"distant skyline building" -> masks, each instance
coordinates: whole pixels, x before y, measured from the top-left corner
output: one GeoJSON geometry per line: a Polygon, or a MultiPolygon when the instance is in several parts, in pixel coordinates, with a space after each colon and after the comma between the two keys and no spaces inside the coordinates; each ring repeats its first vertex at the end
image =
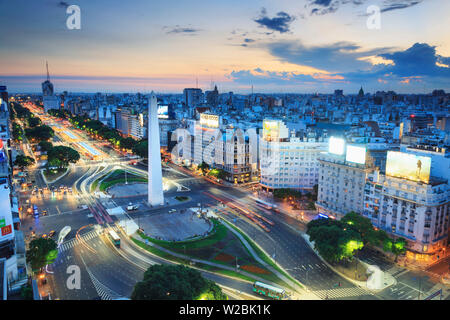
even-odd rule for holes
{"type": "Polygon", "coordinates": [[[159,122],[158,121],[158,108],[156,95],[152,92],[149,98],[149,102],[148,111],[149,115],[148,122],[148,203],[153,206],[164,204],[164,200],[162,180],[162,170],[161,163],[159,122]]]}
{"type": "Polygon", "coordinates": [[[51,109],[59,109],[58,96],[57,98],[54,94],[54,89],[53,85],[50,81],[50,79],[48,67],[48,63],[46,61],[47,79],[42,84],[43,99],[44,111],[47,112],[51,109]]]}
{"type": "Polygon", "coordinates": [[[196,107],[203,103],[204,96],[202,90],[198,88],[185,88],[183,91],[183,96],[185,105],[188,107],[193,108],[191,107],[196,107]]]}

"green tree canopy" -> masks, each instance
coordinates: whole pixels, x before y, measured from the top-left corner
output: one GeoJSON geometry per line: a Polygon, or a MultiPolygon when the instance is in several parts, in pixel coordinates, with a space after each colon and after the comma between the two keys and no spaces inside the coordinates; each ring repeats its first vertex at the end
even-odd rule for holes
{"type": "Polygon", "coordinates": [[[46,125],[40,125],[42,126],[37,126],[33,128],[29,128],[25,129],[25,135],[26,135],[28,139],[39,141],[46,141],[53,137],[54,136],[54,132],[52,128],[46,125]]]}
{"type": "Polygon", "coordinates": [[[199,271],[180,265],[152,265],[144,274],[144,279],[136,284],[130,299],[137,300],[189,300],[206,299],[223,300],[227,299],[218,286],[213,282],[204,278],[199,271]]]}
{"type": "Polygon", "coordinates": [[[130,137],[126,137],[128,138],[124,138],[120,139],[120,147],[128,150],[132,149],[138,142],[134,139],[130,137]]]}
{"type": "Polygon", "coordinates": [[[34,128],[32,127],[37,127],[37,126],[41,125],[42,121],[39,118],[35,117],[31,117],[29,118],[28,119],[28,126],[34,128]]]}
{"type": "Polygon", "coordinates": [[[145,140],[143,139],[133,146],[132,150],[134,154],[135,154],[143,158],[148,158],[148,141],[146,138],[145,140]]]}
{"type": "Polygon", "coordinates": [[[57,256],[58,251],[57,250],[57,244],[53,239],[49,238],[37,238],[39,239],[32,240],[29,245],[29,248],[26,253],[26,259],[31,265],[33,271],[36,271],[44,267],[45,265],[53,263],[57,256]]]}
{"type": "Polygon", "coordinates": [[[38,144],[42,151],[48,152],[49,151],[53,148],[53,144],[51,142],[45,141],[40,141],[42,142],[38,142],[40,143],[38,144]]]}
{"type": "Polygon", "coordinates": [[[290,197],[296,198],[300,198],[302,195],[303,194],[299,191],[291,189],[281,188],[279,189],[275,189],[273,192],[273,196],[278,199],[284,199],[290,197]]]}
{"type": "Polygon", "coordinates": [[[34,159],[28,156],[22,155],[17,155],[15,161],[14,160],[14,165],[20,167],[23,171],[23,168],[27,167],[31,165],[35,162],[34,159]]]}
{"type": "Polygon", "coordinates": [[[47,154],[48,154],[48,164],[51,166],[55,166],[61,168],[67,167],[70,163],[76,163],[80,158],[80,154],[75,150],[69,147],[63,146],[56,146],[51,149],[47,154]]]}
{"type": "Polygon", "coordinates": [[[225,171],[222,169],[213,169],[207,174],[213,176],[219,179],[224,179],[226,175],[225,171]]]}
{"type": "Polygon", "coordinates": [[[310,237],[310,241],[314,241],[315,248],[324,259],[331,262],[338,262],[344,259],[350,259],[354,256],[355,252],[363,247],[363,243],[359,234],[354,230],[347,227],[344,223],[330,219],[320,219],[316,220],[313,220],[307,224],[307,233],[310,237]]]}

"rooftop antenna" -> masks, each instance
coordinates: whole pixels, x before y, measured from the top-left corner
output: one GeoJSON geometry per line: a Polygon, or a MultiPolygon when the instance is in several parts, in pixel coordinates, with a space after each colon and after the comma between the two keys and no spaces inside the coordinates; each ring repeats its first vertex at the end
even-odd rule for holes
{"type": "Polygon", "coordinates": [[[46,65],[47,75],[47,81],[50,81],[49,73],[48,66],[48,61],[46,61],[46,65]]]}

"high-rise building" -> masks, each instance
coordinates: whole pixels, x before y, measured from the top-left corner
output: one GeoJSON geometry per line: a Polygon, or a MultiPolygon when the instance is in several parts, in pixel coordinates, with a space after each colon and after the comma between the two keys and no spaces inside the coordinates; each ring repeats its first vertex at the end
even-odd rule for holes
{"type": "Polygon", "coordinates": [[[320,153],[326,150],[328,144],[318,137],[296,136],[294,131],[289,136],[289,129],[282,120],[264,120],[263,125],[263,137],[261,143],[261,179],[260,183],[263,189],[272,193],[276,189],[284,189],[311,190],[318,183],[319,173],[319,165],[318,158],[320,153]]]}
{"type": "Polygon", "coordinates": [[[203,103],[203,101],[204,97],[201,89],[197,88],[185,88],[183,91],[183,96],[185,105],[190,108],[193,108],[198,106],[203,103]]]}
{"type": "Polygon", "coordinates": [[[327,216],[340,219],[346,214],[352,211],[359,213],[363,213],[364,203],[364,188],[367,176],[373,170],[374,166],[373,161],[368,161],[366,146],[360,145],[347,145],[343,138],[330,137],[329,142],[329,148],[328,152],[321,153],[318,159],[319,163],[318,196],[316,206],[318,213],[327,216]]]}
{"type": "Polygon", "coordinates": [[[54,95],[54,89],[53,85],[50,81],[50,79],[48,67],[48,63],[46,63],[47,75],[47,79],[42,84],[43,99],[44,111],[46,112],[51,109],[59,109],[60,107],[58,100],[58,97],[54,95]]]}
{"type": "Polygon", "coordinates": [[[8,104],[9,99],[8,95],[7,88],[6,86],[0,86],[0,105],[3,100],[6,104],[8,104]]]}
{"type": "Polygon", "coordinates": [[[206,101],[208,105],[215,107],[218,105],[219,91],[218,93],[217,85],[216,87],[215,85],[214,90],[205,92],[206,97],[206,101]]]}
{"type": "Polygon", "coordinates": [[[152,92],[149,98],[149,102],[148,111],[149,115],[148,124],[148,201],[151,206],[164,204],[164,200],[162,180],[162,172],[159,130],[158,115],[158,110],[157,99],[154,93],[152,92]]]}
{"type": "MultiPolygon", "coordinates": [[[[386,175],[377,170],[369,174],[364,191],[364,204],[363,215],[371,219],[373,225],[378,228],[384,230],[389,234],[395,237],[404,237],[407,241],[407,257],[413,260],[431,262],[433,257],[440,254],[447,247],[450,209],[450,189],[446,180],[434,177],[428,177],[428,182],[411,180],[398,176],[397,177],[386,175]]],[[[410,165],[416,168],[416,160],[408,165],[409,157],[404,159],[400,168],[406,168],[410,165]]]]}

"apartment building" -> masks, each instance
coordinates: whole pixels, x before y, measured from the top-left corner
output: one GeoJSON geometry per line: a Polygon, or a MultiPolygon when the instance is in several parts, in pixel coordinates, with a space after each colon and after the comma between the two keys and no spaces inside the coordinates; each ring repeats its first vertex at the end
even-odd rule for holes
{"type": "Polygon", "coordinates": [[[284,122],[279,120],[264,120],[263,125],[263,135],[261,143],[261,177],[260,184],[263,190],[272,192],[276,189],[286,188],[300,190],[312,190],[314,186],[318,184],[319,174],[319,164],[318,159],[320,154],[327,149],[328,143],[324,141],[324,137],[318,137],[314,133],[307,135],[300,134],[293,129],[290,133],[288,128],[284,122]]]}
{"type": "Polygon", "coordinates": [[[450,190],[446,180],[431,176],[428,182],[410,180],[383,174],[376,170],[369,175],[364,190],[364,206],[363,215],[371,219],[374,226],[384,230],[389,234],[395,237],[404,237],[408,243],[407,257],[414,260],[429,261],[433,255],[438,255],[447,246],[450,209],[450,190]]]}

